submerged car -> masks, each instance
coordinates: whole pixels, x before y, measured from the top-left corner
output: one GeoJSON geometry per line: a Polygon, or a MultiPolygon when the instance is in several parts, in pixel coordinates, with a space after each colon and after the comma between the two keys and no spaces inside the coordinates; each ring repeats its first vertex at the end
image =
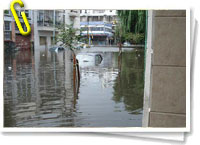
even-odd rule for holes
{"type": "Polygon", "coordinates": [[[102,55],[99,53],[80,53],[79,55],[78,53],[76,57],[79,63],[80,68],[81,67],[84,67],[93,66],[101,64],[101,63],[103,59],[102,55]]]}
{"type": "Polygon", "coordinates": [[[66,49],[64,47],[60,46],[54,46],[50,48],[49,51],[53,52],[64,51],[66,49]]]}

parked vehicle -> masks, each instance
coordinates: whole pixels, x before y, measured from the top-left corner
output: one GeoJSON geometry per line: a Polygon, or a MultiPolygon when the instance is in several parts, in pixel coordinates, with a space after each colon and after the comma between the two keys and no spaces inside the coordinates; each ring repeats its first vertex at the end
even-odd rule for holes
{"type": "Polygon", "coordinates": [[[50,48],[49,51],[53,52],[64,51],[66,49],[64,47],[60,46],[54,46],[50,48]]]}
{"type": "Polygon", "coordinates": [[[99,53],[79,53],[81,54],[77,54],[76,58],[77,58],[79,62],[79,66],[81,67],[85,67],[98,65],[101,64],[101,63],[103,59],[102,55],[99,53]]]}

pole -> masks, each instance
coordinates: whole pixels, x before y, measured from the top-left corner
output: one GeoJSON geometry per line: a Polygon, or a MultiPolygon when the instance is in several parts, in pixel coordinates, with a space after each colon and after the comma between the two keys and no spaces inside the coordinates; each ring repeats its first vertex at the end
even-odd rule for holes
{"type": "Polygon", "coordinates": [[[53,28],[54,26],[53,33],[53,43],[55,46],[55,11],[54,9],[53,18],[53,28]]]}
{"type": "Polygon", "coordinates": [[[88,26],[87,24],[88,28],[87,30],[88,40],[88,44],[90,47],[90,41],[89,28],[89,16],[87,16],[87,20],[88,26]]]}

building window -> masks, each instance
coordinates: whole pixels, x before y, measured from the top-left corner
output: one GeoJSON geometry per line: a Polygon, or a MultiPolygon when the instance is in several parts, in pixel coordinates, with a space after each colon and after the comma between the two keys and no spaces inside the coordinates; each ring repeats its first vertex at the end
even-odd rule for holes
{"type": "Polygon", "coordinates": [[[44,11],[40,10],[38,12],[37,18],[37,22],[38,26],[43,26],[44,18],[44,11]]]}
{"type": "Polygon", "coordinates": [[[53,10],[45,10],[44,13],[44,26],[53,26],[53,10]]]}
{"type": "Polygon", "coordinates": [[[78,13],[78,11],[76,10],[70,10],[70,12],[78,13]]]}
{"type": "Polygon", "coordinates": [[[20,16],[21,18],[21,14],[19,10],[16,10],[16,12],[19,18],[20,16]]]}
{"type": "Polygon", "coordinates": [[[100,18],[99,21],[103,21],[103,16],[98,17],[100,18]]]}
{"type": "Polygon", "coordinates": [[[7,21],[5,21],[4,24],[5,25],[4,30],[11,31],[11,22],[7,21]]]}
{"type": "Polygon", "coordinates": [[[7,21],[4,21],[4,40],[11,40],[11,22],[7,21]]]}
{"type": "MultiPolygon", "coordinates": [[[[21,12],[24,12],[22,11],[16,10],[16,12],[19,18],[21,18],[22,17],[21,12]]],[[[26,10],[24,11],[27,18],[30,18],[30,15],[29,10],[26,10]]]]}
{"type": "MultiPolygon", "coordinates": [[[[25,23],[21,23],[22,27],[25,32],[27,31],[27,27],[26,27],[25,23]]],[[[18,31],[19,31],[19,29],[16,23],[15,24],[15,30],[18,31]]]]}
{"type": "Polygon", "coordinates": [[[45,36],[40,36],[40,45],[47,45],[46,38],[45,36]]]}
{"type": "Polygon", "coordinates": [[[98,16],[94,16],[92,21],[98,21],[98,16]]]}
{"type": "Polygon", "coordinates": [[[25,10],[26,17],[29,18],[30,17],[29,10],[25,10]]]}
{"type": "Polygon", "coordinates": [[[4,10],[4,14],[6,15],[10,15],[11,14],[10,10],[4,10]]]}
{"type": "Polygon", "coordinates": [[[11,40],[11,31],[4,31],[4,40],[11,40]]]}

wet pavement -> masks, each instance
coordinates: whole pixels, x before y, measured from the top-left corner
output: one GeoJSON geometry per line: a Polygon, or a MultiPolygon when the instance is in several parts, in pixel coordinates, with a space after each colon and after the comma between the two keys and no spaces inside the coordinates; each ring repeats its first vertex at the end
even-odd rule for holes
{"type": "Polygon", "coordinates": [[[118,48],[89,48],[81,50],[77,52],[77,57],[79,61],[80,75],[80,82],[76,82],[74,86],[73,64],[70,50],[63,51],[58,53],[50,52],[46,49],[36,49],[34,53],[30,51],[21,51],[10,53],[6,53],[4,56],[4,126],[7,127],[138,127],[142,126],[143,97],[144,77],[144,52],[143,48],[133,49],[128,48],[123,50],[122,55],[118,55],[118,48]],[[96,54],[102,55],[102,61],[100,58],[96,58],[96,54]],[[91,56],[87,57],[88,53],[91,56]]]}

